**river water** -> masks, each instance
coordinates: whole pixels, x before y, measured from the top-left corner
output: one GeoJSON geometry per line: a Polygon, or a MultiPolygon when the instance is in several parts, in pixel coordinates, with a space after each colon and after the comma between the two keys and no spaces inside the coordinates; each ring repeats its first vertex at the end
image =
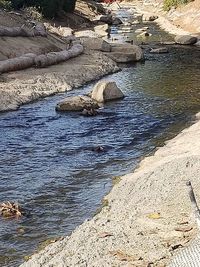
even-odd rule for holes
{"type": "MultiPolygon", "coordinates": [[[[37,248],[40,243],[48,239],[68,234],[86,219],[91,217],[100,206],[102,197],[112,188],[112,177],[132,171],[141,158],[153,152],[157,146],[163,145],[164,141],[174,136],[190,122],[191,116],[200,110],[200,50],[194,47],[169,46],[170,53],[162,55],[150,55],[148,45],[145,50],[146,58],[145,62],[124,67],[121,72],[105,77],[115,81],[127,97],[122,100],[106,104],[97,117],[83,117],[76,113],[70,113],[62,114],[55,111],[55,104],[64,97],[87,92],[92,89],[93,83],[89,85],[68,93],[47,98],[41,101],[21,107],[18,111],[0,114],[0,202],[8,200],[17,201],[30,212],[29,216],[18,220],[0,219],[0,266],[5,267],[18,266],[24,260],[24,256],[32,254],[37,248]],[[97,146],[102,146],[105,150],[101,152],[96,151],[97,146]]],[[[150,24],[151,31],[164,41],[173,38],[162,31],[155,24],[150,24]]],[[[155,39],[149,41],[154,47],[155,39]]]]}

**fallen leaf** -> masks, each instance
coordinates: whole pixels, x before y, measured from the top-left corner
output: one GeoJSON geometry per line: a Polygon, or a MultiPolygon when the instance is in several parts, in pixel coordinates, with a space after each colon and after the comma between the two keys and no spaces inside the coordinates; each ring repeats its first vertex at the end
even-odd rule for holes
{"type": "Polygon", "coordinates": [[[160,213],[150,213],[152,214],[148,214],[147,217],[151,219],[160,219],[161,217],[160,213]]]}
{"type": "Polygon", "coordinates": [[[188,232],[192,230],[194,228],[190,226],[185,226],[187,227],[177,227],[176,226],[175,231],[184,232],[188,232]]]}
{"type": "Polygon", "coordinates": [[[108,232],[103,232],[99,234],[98,235],[99,238],[103,238],[112,236],[114,235],[108,232]]]}
{"type": "Polygon", "coordinates": [[[134,257],[125,253],[125,252],[118,250],[116,251],[110,251],[110,255],[111,253],[112,255],[117,257],[119,259],[117,260],[124,261],[134,261],[139,260],[134,257]]]}

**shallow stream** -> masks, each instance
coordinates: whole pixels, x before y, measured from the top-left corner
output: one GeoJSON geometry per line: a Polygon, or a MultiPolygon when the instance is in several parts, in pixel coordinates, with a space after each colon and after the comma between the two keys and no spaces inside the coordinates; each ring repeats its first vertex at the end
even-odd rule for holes
{"type": "MultiPolygon", "coordinates": [[[[112,188],[112,177],[121,175],[132,171],[141,158],[153,152],[157,146],[163,145],[164,141],[174,136],[190,122],[191,116],[200,110],[200,50],[194,47],[169,46],[169,54],[157,55],[149,54],[149,46],[145,46],[146,62],[124,67],[121,72],[105,77],[115,81],[127,97],[122,100],[106,104],[97,117],[83,117],[78,113],[70,113],[62,114],[55,111],[55,104],[65,96],[81,94],[90,90],[93,84],[65,94],[47,98],[38,102],[21,107],[18,111],[0,114],[0,202],[7,200],[17,201],[30,212],[30,216],[18,220],[0,219],[0,266],[5,267],[18,266],[24,260],[24,256],[32,254],[37,248],[40,243],[48,239],[68,234],[86,219],[91,217],[100,206],[102,198],[112,188]],[[101,145],[105,151],[98,152],[95,148],[101,145]]],[[[154,24],[149,24],[150,30],[164,41],[173,38],[163,32],[154,24]]],[[[158,38],[149,41],[154,46],[158,38]]]]}

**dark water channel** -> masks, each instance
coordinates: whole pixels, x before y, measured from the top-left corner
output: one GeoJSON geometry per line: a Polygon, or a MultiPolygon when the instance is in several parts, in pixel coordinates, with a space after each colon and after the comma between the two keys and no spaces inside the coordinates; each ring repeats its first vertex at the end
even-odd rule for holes
{"type": "MultiPolygon", "coordinates": [[[[146,46],[146,62],[126,67],[120,72],[105,78],[115,80],[126,96],[124,100],[107,104],[97,117],[83,117],[76,113],[59,114],[55,112],[55,105],[64,95],[47,98],[39,102],[21,107],[18,111],[0,114],[0,202],[8,200],[17,201],[23,206],[30,211],[30,216],[17,220],[0,219],[0,266],[5,267],[18,266],[23,260],[24,256],[33,253],[41,242],[48,239],[68,234],[86,219],[91,217],[99,206],[104,195],[112,188],[112,177],[132,171],[141,157],[150,153],[158,146],[163,145],[164,140],[171,138],[187,125],[192,115],[200,110],[200,50],[194,47],[187,47],[169,46],[170,53],[165,55],[150,55],[146,46]],[[96,152],[94,148],[98,146],[102,146],[106,149],[102,152],[96,152]]],[[[152,31],[158,33],[166,40],[172,38],[159,30],[157,26],[150,24],[152,31]]],[[[66,94],[73,95],[89,91],[93,84],[87,86],[66,94]]]]}

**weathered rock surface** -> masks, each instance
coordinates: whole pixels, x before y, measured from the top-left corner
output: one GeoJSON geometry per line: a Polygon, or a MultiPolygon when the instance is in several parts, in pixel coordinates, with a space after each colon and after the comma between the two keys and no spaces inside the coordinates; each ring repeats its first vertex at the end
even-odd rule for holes
{"type": "Polygon", "coordinates": [[[161,47],[159,48],[152,48],[150,51],[150,53],[154,54],[158,54],[169,53],[169,49],[165,47],[161,47]]]}
{"type": "Polygon", "coordinates": [[[75,32],[75,36],[78,37],[87,37],[96,38],[101,37],[99,34],[91,30],[82,30],[84,31],[79,31],[75,32]]]}
{"type": "Polygon", "coordinates": [[[116,17],[114,19],[113,17],[112,25],[118,25],[122,24],[122,22],[120,18],[116,17]]]}
{"type": "Polygon", "coordinates": [[[124,95],[121,90],[117,87],[116,83],[112,81],[101,81],[97,83],[94,88],[91,95],[92,99],[96,100],[98,102],[106,102],[114,100],[123,98],[124,96],[124,95]]]}
{"type": "Polygon", "coordinates": [[[98,25],[94,27],[94,29],[95,33],[102,37],[107,36],[109,29],[109,28],[108,24],[101,24],[103,25],[98,25]]]}
{"type": "Polygon", "coordinates": [[[198,47],[200,47],[200,41],[197,41],[194,45],[198,47]]]}
{"type": "Polygon", "coordinates": [[[69,97],[65,99],[59,103],[57,104],[56,109],[58,111],[82,111],[85,109],[95,109],[99,108],[99,107],[98,103],[94,100],[87,96],[82,96],[81,95],[77,96],[69,97]]]}
{"type": "Polygon", "coordinates": [[[143,51],[142,50],[139,46],[135,45],[127,44],[112,44],[111,48],[111,52],[106,55],[108,56],[118,63],[125,63],[139,61],[143,59],[144,57],[143,51]]]}
{"type": "Polygon", "coordinates": [[[177,36],[175,37],[175,41],[177,44],[188,45],[192,45],[196,43],[198,39],[196,39],[198,38],[190,35],[180,35],[182,36],[177,36]]]}
{"type": "Polygon", "coordinates": [[[105,52],[110,52],[111,50],[111,45],[107,42],[104,40],[100,38],[81,38],[82,43],[85,48],[92,50],[97,50],[105,52]]]}
{"type": "Polygon", "coordinates": [[[107,15],[103,15],[100,17],[100,21],[109,24],[107,25],[112,25],[113,21],[113,18],[111,14],[107,15]]]}

